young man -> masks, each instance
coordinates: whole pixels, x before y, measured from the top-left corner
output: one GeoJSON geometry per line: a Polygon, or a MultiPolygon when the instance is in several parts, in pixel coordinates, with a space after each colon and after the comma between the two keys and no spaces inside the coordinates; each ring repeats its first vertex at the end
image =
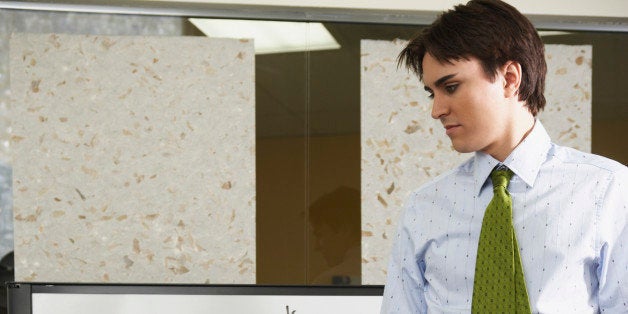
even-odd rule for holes
{"type": "Polygon", "coordinates": [[[626,313],[628,308],[628,168],[614,161],[553,144],[536,114],[545,106],[544,85],[546,69],[543,44],[531,23],[513,7],[501,1],[475,0],[446,12],[406,46],[398,58],[419,76],[433,99],[432,118],[440,120],[455,149],[460,152],[476,152],[471,159],[414,192],[409,199],[401,218],[391,257],[381,313],[598,313],[626,313]]]}

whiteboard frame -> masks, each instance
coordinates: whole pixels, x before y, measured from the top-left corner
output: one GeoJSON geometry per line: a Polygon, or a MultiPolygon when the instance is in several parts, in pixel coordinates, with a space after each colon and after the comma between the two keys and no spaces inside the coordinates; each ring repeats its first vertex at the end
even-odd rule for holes
{"type": "MultiPolygon", "coordinates": [[[[65,296],[83,295],[92,297],[100,295],[137,296],[138,303],[151,299],[144,297],[157,295],[172,296],[250,296],[257,300],[266,295],[269,303],[277,302],[277,296],[285,296],[288,301],[292,302],[314,304],[319,302],[322,307],[324,303],[319,301],[325,299],[317,297],[329,297],[330,302],[338,302],[338,297],[346,297],[340,301],[350,306],[356,299],[352,297],[377,297],[381,300],[385,286],[377,285],[349,286],[290,286],[268,285],[220,285],[160,284],[110,284],[88,283],[7,283],[8,295],[8,314],[40,314],[34,311],[34,300],[39,295],[44,295],[49,301],[51,297],[59,296],[61,299],[65,296]]],[[[373,312],[379,312],[379,308],[375,308],[373,312]]],[[[302,310],[295,313],[308,313],[302,310]]]]}

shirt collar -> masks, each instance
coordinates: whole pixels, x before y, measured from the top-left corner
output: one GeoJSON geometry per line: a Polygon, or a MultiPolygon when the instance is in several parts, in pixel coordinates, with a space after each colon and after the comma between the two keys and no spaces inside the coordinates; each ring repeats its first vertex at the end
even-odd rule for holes
{"type": "MultiPolygon", "coordinates": [[[[526,137],[511,153],[504,161],[503,164],[513,171],[516,175],[530,187],[534,185],[536,179],[542,163],[547,159],[547,155],[551,145],[550,137],[540,121],[536,120],[533,129],[526,137]]],[[[474,160],[474,186],[475,195],[479,195],[481,189],[494,167],[501,163],[488,154],[481,152],[476,152],[474,160]]]]}

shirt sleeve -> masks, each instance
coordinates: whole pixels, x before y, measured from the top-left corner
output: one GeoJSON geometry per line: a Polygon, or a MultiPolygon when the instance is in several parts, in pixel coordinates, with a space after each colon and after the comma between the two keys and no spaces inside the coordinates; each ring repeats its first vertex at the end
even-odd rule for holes
{"type": "Polygon", "coordinates": [[[598,277],[598,302],[601,312],[610,313],[624,313],[628,307],[628,168],[624,167],[611,178],[610,183],[603,199],[599,220],[598,230],[600,239],[600,258],[597,271],[598,277]]]}
{"type": "Polygon", "coordinates": [[[420,258],[417,253],[417,239],[413,237],[413,230],[415,229],[417,220],[415,219],[417,210],[413,204],[411,197],[399,223],[397,236],[394,242],[389,264],[381,311],[381,314],[404,313],[427,313],[424,291],[425,284],[424,274],[424,270],[421,266],[420,258]]]}

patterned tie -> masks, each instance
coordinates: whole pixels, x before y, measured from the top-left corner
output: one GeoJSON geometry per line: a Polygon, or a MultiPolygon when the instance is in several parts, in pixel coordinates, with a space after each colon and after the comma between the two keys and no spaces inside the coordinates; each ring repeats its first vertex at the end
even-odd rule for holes
{"type": "Polygon", "coordinates": [[[512,170],[500,167],[493,170],[491,174],[494,195],[486,210],[481,230],[476,262],[473,296],[472,301],[472,313],[531,313],[520,256],[512,220],[512,201],[507,189],[509,182],[513,175],[512,170]]]}

